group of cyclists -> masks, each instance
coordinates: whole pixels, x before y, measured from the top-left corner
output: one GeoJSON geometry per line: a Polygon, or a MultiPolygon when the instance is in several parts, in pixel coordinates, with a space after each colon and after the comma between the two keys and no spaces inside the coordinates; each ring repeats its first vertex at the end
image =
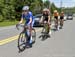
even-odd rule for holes
{"type": "MultiPolygon", "coordinates": [[[[35,17],[34,19],[33,15],[31,11],[29,11],[29,6],[25,6],[22,8],[22,12],[21,19],[19,23],[20,25],[23,21],[24,19],[25,21],[25,26],[29,27],[28,28],[28,32],[27,30],[28,37],[26,41],[27,41],[26,44],[27,42],[27,46],[32,47],[32,42],[30,42],[31,38],[32,38],[31,33],[32,29],[35,29],[33,27],[35,20],[34,22],[35,17]]],[[[48,8],[44,8],[42,12],[42,14],[41,18],[39,22],[41,23],[44,22],[48,24],[48,32],[50,32],[51,24],[51,17],[50,10],[48,8]]],[[[59,14],[56,9],[53,14],[55,21],[55,25],[58,26],[58,23],[59,19],[58,21],[59,14]]],[[[63,26],[64,13],[63,10],[60,14],[60,25],[63,26]]]]}
{"type": "Polygon", "coordinates": [[[53,14],[55,21],[55,26],[58,30],[58,21],[60,21],[60,28],[62,28],[64,20],[64,13],[65,12],[61,11],[60,15],[56,9],[53,14]],[[59,18],[60,16],[60,20],[59,18]]]}

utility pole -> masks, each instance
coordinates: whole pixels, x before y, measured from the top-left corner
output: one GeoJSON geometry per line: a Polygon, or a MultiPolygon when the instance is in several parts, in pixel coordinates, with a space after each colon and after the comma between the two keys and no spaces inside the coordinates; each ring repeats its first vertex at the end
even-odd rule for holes
{"type": "Polygon", "coordinates": [[[62,10],[62,0],[60,2],[60,9],[61,7],[60,13],[62,10]]]}
{"type": "Polygon", "coordinates": [[[49,5],[50,15],[51,13],[51,4],[49,0],[49,5]]]}
{"type": "Polygon", "coordinates": [[[51,9],[51,4],[49,0],[49,9],[51,9]]]}

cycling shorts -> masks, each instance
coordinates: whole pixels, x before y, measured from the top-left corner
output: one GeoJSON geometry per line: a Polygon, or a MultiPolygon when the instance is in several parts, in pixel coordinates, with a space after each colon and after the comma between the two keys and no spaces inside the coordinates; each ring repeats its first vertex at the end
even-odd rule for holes
{"type": "Polygon", "coordinates": [[[53,17],[56,19],[58,19],[58,16],[53,17]]]}
{"type": "Polygon", "coordinates": [[[64,16],[60,16],[60,19],[64,19],[64,16]]]}
{"type": "Polygon", "coordinates": [[[42,21],[44,21],[48,22],[49,21],[45,19],[42,21]]]}

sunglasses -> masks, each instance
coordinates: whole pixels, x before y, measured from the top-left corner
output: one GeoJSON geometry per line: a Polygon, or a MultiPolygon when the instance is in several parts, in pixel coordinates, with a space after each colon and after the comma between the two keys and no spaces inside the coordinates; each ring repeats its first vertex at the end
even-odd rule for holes
{"type": "Polygon", "coordinates": [[[23,12],[28,12],[28,10],[23,10],[23,12]]]}

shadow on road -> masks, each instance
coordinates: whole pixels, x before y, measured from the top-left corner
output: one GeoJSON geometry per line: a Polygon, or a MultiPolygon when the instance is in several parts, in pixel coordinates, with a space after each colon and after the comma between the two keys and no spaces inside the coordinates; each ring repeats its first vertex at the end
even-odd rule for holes
{"type": "Polygon", "coordinates": [[[25,43],[21,43],[23,44],[18,45],[19,53],[23,52],[25,49],[25,45],[24,47],[25,43]]]}
{"type": "Polygon", "coordinates": [[[55,29],[50,29],[53,31],[58,31],[55,29]]]}
{"type": "MultiPolygon", "coordinates": [[[[26,43],[22,43],[22,44],[18,46],[19,52],[20,53],[24,51],[26,49],[33,48],[31,47],[27,47],[27,44],[26,43]],[[25,46],[24,47],[24,45],[25,45],[25,46]]],[[[32,42],[32,45],[36,43],[34,42],[32,42]]]]}
{"type": "Polygon", "coordinates": [[[38,37],[42,39],[40,40],[43,41],[49,38],[51,38],[51,36],[49,35],[41,35],[38,37]]]}

